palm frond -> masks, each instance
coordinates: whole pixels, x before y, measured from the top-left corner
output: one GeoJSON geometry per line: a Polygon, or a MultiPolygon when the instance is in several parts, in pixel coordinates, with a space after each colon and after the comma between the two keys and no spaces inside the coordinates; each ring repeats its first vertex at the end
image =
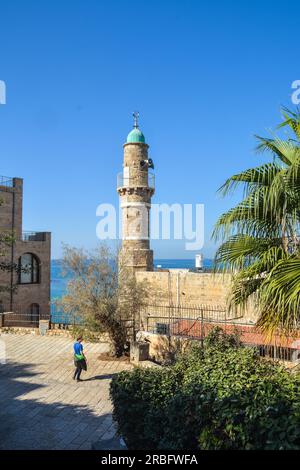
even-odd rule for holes
{"type": "Polygon", "coordinates": [[[246,189],[254,185],[258,185],[269,186],[272,182],[275,176],[281,171],[281,167],[276,163],[268,163],[255,168],[251,168],[246,170],[227,179],[223,185],[219,188],[218,192],[223,196],[225,196],[236,189],[238,185],[243,184],[246,189]]]}
{"type": "Polygon", "coordinates": [[[261,137],[256,135],[256,137],[259,142],[256,148],[257,153],[268,151],[271,151],[282,163],[286,165],[290,165],[299,155],[299,148],[295,147],[294,143],[288,140],[282,140],[276,137],[275,139],[261,137]]]}
{"type": "Polygon", "coordinates": [[[229,302],[229,308],[244,308],[250,297],[255,296],[260,315],[258,324],[267,332],[272,333],[279,328],[283,331],[290,332],[300,327],[300,174],[300,113],[283,110],[285,120],[279,127],[289,126],[295,134],[296,139],[289,138],[282,140],[275,135],[272,139],[258,136],[257,152],[269,151],[277,158],[273,161],[257,167],[248,169],[227,179],[219,191],[224,197],[241,185],[244,191],[244,196],[241,202],[218,218],[211,237],[222,242],[216,253],[215,262],[216,269],[233,273],[233,280],[229,302]]]}
{"type": "Polygon", "coordinates": [[[298,107],[295,113],[284,106],[282,109],[282,114],[284,118],[284,120],[280,125],[279,123],[278,128],[280,128],[288,126],[291,128],[295,135],[298,140],[300,141],[300,113],[298,107]]]}
{"type": "Polygon", "coordinates": [[[258,323],[264,330],[270,331],[274,331],[279,328],[288,333],[292,333],[300,327],[299,321],[300,319],[300,257],[292,257],[290,258],[281,260],[273,269],[263,283],[263,288],[261,298],[261,314],[258,323]]]}

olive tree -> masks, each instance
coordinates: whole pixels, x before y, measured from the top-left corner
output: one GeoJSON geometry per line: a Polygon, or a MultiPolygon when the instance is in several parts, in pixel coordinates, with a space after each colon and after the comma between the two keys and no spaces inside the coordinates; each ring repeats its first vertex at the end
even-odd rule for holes
{"type": "Polygon", "coordinates": [[[69,313],[81,320],[86,328],[91,331],[104,332],[108,334],[112,345],[112,354],[118,357],[124,354],[126,345],[128,341],[129,325],[132,326],[139,312],[140,308],[147,298],[146,288],[136,281],[134,274],[121,264],[117,251],[113,250],[102,244],[92,251],[71,247],[67,245],[63,245],[63,255],[62,266],[63,275],[68,275],[70,279],[67,285],[67,292],[57,304],[62,308],[65,313],[69,313]]]}
{"type": "MultiPolygon", "coordinates": [[[[6,282],[6,277],[5,273],[8,274],[14,271],[18,271],[18,265],[8,260],[7,255],[8,250],[10,250],[14,242],[14,236],[10,233],[2,232],[0,235],[0,272],[5,274],[1,276],[0,289],[0,308],[4,301],[5,293],[13,291],[16,289],[16,286],[11,284],[10,282],[6,282]]],[[[0,206],[2,205],[2,201],[0,199],[0,206]]]]}

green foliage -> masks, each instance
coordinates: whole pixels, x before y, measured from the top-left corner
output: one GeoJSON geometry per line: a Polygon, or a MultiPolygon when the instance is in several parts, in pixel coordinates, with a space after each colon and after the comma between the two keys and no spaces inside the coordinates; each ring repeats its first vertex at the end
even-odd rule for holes
{"type": "Polygon", "coordinates": [[[215,260],[217,269],[233,272],[233,284],[229,303],[231,308],[244,307],[249,297],[254,295],[260,315],[259,326],[267,332],[273,334],[278,328],[292,334],[299,326],[300,271],[299,270],[300,248],[299,232],[300,214],[299,210],[300,200],[300,113],[283,109],[284,122],[278,127],[284,127],[292,131],[292,136],[286,134],[284,140],[276,136],[272,138],[258,137],[258,152],[271,152],[272,161],[244,171],[229,178],[219,190],[224,196],[240,187],[244,190],[243,200],[227,212],[220,216],[215,226],[213,235],[215,239],[221,239],[222,243],[217,251],[215,260]]]}
{"type": "Polygon", "coordinates": [[[71,314],[82,321],[82,326],[85,331],[84,335],[86,338],[89,331],[92,336],[105,332],[109,335],[113,355],[120,356],[127,350],[128,336],[128,324],[132,323],[135,315],[147,297],[147,292],[144,286],[137,282],[135,278],[118,259],[118,254],[109,249],[106,245],[102,244],[92,252],[82,249],[74,248],[64,245],[63,268],[63,274],[72,274],[72,279],[68,282],[66,295],[55,303],[65,312],[71,314]]]}
{"type": "Polygon", "coordinates": [[[123,372],[114,378],[111,384],[111,395],[114,407],[114,417],[118,425],[119,432],[125,439],[130,449],[174,449],[178,450],[197,449],[300,449],[300,384],[299,377],[290,374],[277,364],[260,358],[254,349],[241,346],[237,335],[226,335],[216,328],[208,337],[203,348],[193,345],[189,351],[181,356],[173,366],[156,369],[136,369],[132,372],[123,372]]]}
{"type": "MultiPolygon", "coordinates": [[[[7,254],[11,249],[14,242],[14,236],[9,233],[0,233],[0,272],[10,273],[14,271],[19,273],[19,267],[14,263],[7,261],[7,254]]],[[[0,284],[0,293],[5,293],[17,290],[16,289],[16,285],[11,286],[9,282],[5,284],[0,284]]],[[[0,304],[2,304],[3,299],[0,297],[0,304]]],[[[1,206],[1,200],[0,203],[1,206]]]]}
{"type": "Polygon", "coordinates": [[[101,332],[100,332],[96,330],[98,329],[85,326],[78,325],[74,325],[71,329],[71,336],[75,339],[79,337],[79,336],[83,337],[85,341],[87,341],[91,343],[98,343],[101,337],[101,332]]]}
{"type": "Polygon", "coordinates": [[[129,448],[142,449],[153,449],[158,448],[158,444],[164,435],[164,429],[167,424],[167,409],[170,398],[176,391],[177,386],[182,380],[180,372],[173,368],[166,367],[162,369],[143,369],[137,368],[130,372],[121,372],[118,376],[114,377],[111,383],[111,394],[114,406],[114,416],[119,425],[119,430],[124,437],[129,448]]]}

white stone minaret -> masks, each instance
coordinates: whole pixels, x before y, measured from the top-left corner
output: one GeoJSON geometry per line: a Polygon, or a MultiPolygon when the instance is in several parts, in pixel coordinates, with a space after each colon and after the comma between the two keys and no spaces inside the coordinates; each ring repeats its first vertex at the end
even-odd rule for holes
{"type": "Polygon", "coordinates": [[[149,168],[153,168],[153,163],[151,159],[148,159],[148,150],[149,146],[145,143],[145,138],[138,125],[138,121],[139,113],[133,113],[134,119],[134,129],[128,134],[124,149],[123,173],[118,175],[117,189],[120,196],[120,203],[122,211],[122,246],[120,256],[124,266],[133,271],[153,271],[153,252],[150,248],[150,218],[151,198],[154,192],[154,175],[149,172],[149,168]]]}

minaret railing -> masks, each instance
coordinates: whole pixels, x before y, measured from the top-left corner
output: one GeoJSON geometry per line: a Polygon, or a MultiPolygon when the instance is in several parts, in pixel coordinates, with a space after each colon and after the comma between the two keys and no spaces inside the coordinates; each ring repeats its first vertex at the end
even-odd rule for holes
{"type": "Polygon", "coordinates": [[[151,173],[146,174],[141,172],[141,174],[138,174],[133,177],[127,177],[122,174],[124,173],[119,173],[117,176],[117,188],[122,188],[126,187],[130,188],[133,187],[137,187],[155,189],[155,174],[151,173]]]}

